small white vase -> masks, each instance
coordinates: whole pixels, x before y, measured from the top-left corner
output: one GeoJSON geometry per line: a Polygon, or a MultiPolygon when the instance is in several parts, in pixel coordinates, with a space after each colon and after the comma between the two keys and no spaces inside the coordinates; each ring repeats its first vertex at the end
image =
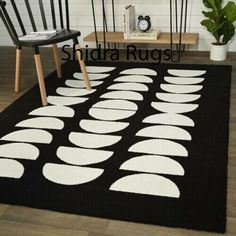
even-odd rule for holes
{"type": "Polygon", "coordinates": [[[227,45],[219,45],[211,44],[210,59],[214,61],[222,61],[226,60],[227,54],[227,45]]]}

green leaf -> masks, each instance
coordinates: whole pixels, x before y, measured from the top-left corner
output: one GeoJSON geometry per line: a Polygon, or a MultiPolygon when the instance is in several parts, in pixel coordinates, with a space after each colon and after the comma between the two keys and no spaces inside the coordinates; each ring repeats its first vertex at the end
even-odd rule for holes
{"type": "Polygon", "coordinates": [[[208,31],[212,32],[215,26],[215,23],[213,22],[209,19],[206,19],[201,21],[201,25],[205,26],[206,27],[208,31]]]}
{"type": "Polygon", "coordinates": [[[229,22],[234,23],[232,22],[236,21],[236,4],[234,2],[230,1],[231,2],[228,2],[226,6],[223,9],[224,13],[225,11],[226,18],[227,18],[229,22]]]}
{"type": "Polygon", "coordinates": [[[222,30],[222,35],[224,35],[223,38],[222,42],[224,43],[222,44],[226,44],[231,40],[235,33],[235,28],[233,24],[231,23],[226,23],[228,24],[224,24],[224,26],[222,30]]]}
{"type": "Polygon", "coordinates": [[[208,18],[215,22],[216,22],[217,18],[217,17],[214,11],[210,12],[202,11],[203,15],[208,18]]]}
{"type": "Polygon", "coordinates": [[[206,20],[201,21],[201,24],[206,27],[209,32],[215,37],[216,41],[220,40],[219,39],[218,33],[217,30],[217,25],[213,22],[210,20],[206,19],[206,20]]]}
{"type": "Polygon", "coordinates": [[[219,14],[222,9],[221,5],[222,1],[223,0],[203,0],[203,4],[208,8],[214,9],[212,10],[216,12],[214,13],[217,15],[219,15],[219,14]]]}
{"type": "Polygon", "coordinates": [[[222,6],[225,1],[221,0],[202,0],[204,6],[212,10],[208,12],[206,11],[202,11],[203,15],[207,18],[202,21],[201,24],[206,27],[209,32],[215,37],[217,45],[221,43],[226,44],[231,40],[235,33],[235,28],[234,23],[236,20],[236,4],[232,1],[226,1],[228,2],[223,9],[222,6]]]}
{"type": "Polygon", "coordinates": [[[209,0],[203,0],[203,2],[204,6],[208,8],[212,8],[210,2],[209,4],[209,0]]]}
{"type": "Polygon", "coordinates": [[[222,0],[216,0],[216,5],[218,9],[222,9],[222,0]]]}

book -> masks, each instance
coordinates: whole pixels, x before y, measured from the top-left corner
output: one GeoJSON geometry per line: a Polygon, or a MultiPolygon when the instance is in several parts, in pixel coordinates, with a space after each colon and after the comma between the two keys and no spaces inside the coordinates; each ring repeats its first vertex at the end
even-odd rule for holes
{"type": "Polygon", "coordinates": [[[132,5],[127,5],[124,7],[123,16],[123,27],[124,37],[126,40],[128,36],[127,33],[127,27],[128,13],[128,8],[132,5]]]}
{"type": "Polygon", "coordinates": [[[135,28],[135,6],[131,5],[127,5],[124,10],[123,17],[123,25],[124,39],[128,39],[130,32],[134,30],[135,28]]]}
{"type": "Polygon", "coordinates": [[[39,31],[31,32],[25,35],[19,37],[19,40],[26,41],[35,41],[46,40],[53,37],[59,33],[65,30],[63,29],[57,29],[55,30],[49,30],[39,31]]]}
{"type": "Polygon", "coordinates": [[[159,29],[157,29],[151,28],[149,31],[145,32],[141,32],[140,30],[136,29],[129,33],[128,39],[138,39],[149,40],[153,40],[157,39],[161,32],[159,29]]]}

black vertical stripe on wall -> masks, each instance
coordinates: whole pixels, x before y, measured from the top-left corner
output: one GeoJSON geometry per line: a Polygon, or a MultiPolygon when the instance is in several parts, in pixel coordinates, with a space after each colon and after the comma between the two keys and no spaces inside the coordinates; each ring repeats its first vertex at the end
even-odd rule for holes
{"type": "MultiPolygon", "coordinates": [[[[1,6],[3,15],[5,17],[3,17],[6,23],[5,24],[10,31],[11,31],[11,35],[15,38],[18,38],[18,36],[13,24],[5,7],[6,6],[1,6]]],[[[16,40],[13,41],[16,42],[16,40]]]]}
{"type": "Polygon", "coordinates": [[[16,41],[14,36],[11,30],[11,29],[8,24],[3,13],[1,9],[0,10],[0,17],[2,20],[11,38],[14,43],[16,44],[16,41]]]}
{"type": "Polygon", "coordinates": [[[69,14],[69,9],[68,0],[65,0],[65,4],[66,14],[66,18],[67,28],[69,31],[70,27],[69,14]]]}
{"type": "Polygon", "coordinates": [[[11,3],[15,13],[21,29],[23,35],[26,35],[26,32],[21,18],[17,7],[14,0],[11,0],[11,3]]]}
{"type": "Polygon", "coordinates": [[[43,25],[45,30],[49,29],[48,28],[46,18],[43,4],[43,0],[38,0],[41,14],[43,25]]]}
{"type": "Polygon", "coordinates": [[[52,21],[54,30],[55,29],[57,28],[56,22],[55,11],[54,0],[50,0],[51,9],[52,21]]]}
{"type": "Polygon", "coordinates": [[[62,7],[62,3],[61,0],[58,0],[59,7],[59,11],[60,17],[61,28],[64,28],[63,15],[62,7]]]}
{"type": "Polygon", "coordinates": [[[34,19],[30,5],[28,0],[25,0],[25,2],[28,13],[31,23],[33,30],[33,31],[37,31],[37,30],[34,19]]]}

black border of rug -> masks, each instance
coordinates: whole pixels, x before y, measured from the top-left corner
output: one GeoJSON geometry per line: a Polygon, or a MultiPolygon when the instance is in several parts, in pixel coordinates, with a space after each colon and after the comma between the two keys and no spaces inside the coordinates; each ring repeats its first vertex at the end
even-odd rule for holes
{"type": "MultiPolygon", "coordinates": [[[[87,65],[114,66],[118,68],[109,74],[111,78],[117,77],[120,70],[129,69],[131,65],[137,67],[143,67],[157,70],[158,75],[167,75],[167,69],[192,69],[207,70],[205,77],[204,89],[201,94],[204,98],[199,101],[199,111],[186,116],[199,121],[199,128],[192,133],[199,145],[195,146],[186,143],[189,153],[198,153],[188,158],[196,158],[186,169],[196,168],[193,172],[188,174],[184,180],[179,177],[172,177],[186,197],[181,199],[181,206],[177,206],[179,199],[167,199],[152,196],[147,199],[132,195],[114,192],[107,194],[100,194],[99,183],[94,191],[83,185],[80,190],[85,191],[85,195],[78,195],[78,190],[74,187],[66,188],[61,192],[61,186],[45,180],[43,176],[39,176],[38,170],[42,170],[42,166],[47,162],[54,161],[50,154],[55,154],[56,146],[49,149],[43,145],[38,145],[45,158],[39,162],[19,160],[27,170],[32,168],[36,170],[32,173],[25,173],[24,184],[19,184],[19,180],[5,179],[0,179],[0,202],[10,204],[77,214],[119,220],[123,220],[135,222],[216,232],[225,232],[226,228],[227,171],[228,158],[228,143],[231,73],[232,67],[227,65],[206,65],[184,64],[164,64],[156,65],[145,63],[103,62],[86,62],[87,65]],[[56,202],[51,193],[68,193],[66,200],[63,194],[56,202]],[[206,149],[214,154],[206,157],[202,155],[206,149]],[[40,181],[46,190],[42,193],[41,187],[36,187],[40,181]],[[150,210],[162,212],[153,215],[150,210]],[[78,200],[78,210],[73,204],[78,200]],[[204,165],[204,170],[202,169],[203,165],[197,165],[201,160],[204,165]],[[203,179],[191,179],[195,175],[203,179]],[[127,205],[132,198],[132,204],[127,205]],[[182,185],[190,189],[185,190],[182,185]],[[220,183],[214,180],[219,179],[220,183]],[[206,120],[211,126],[206,124],[206,120]],[[192,188],[196,184],[197,188],[192,188]],[[204,211],[206,205],[208,209],[204,211]],[[201,175],[196,172],[200,171],[201,175]],[[96,198],[93,196],[97,193],[96,198]]],[[[28,113],[34,109],[42,106],[37,85],[4,110],[0,115],[0,122],[1,126],[0,137],[10,132],[19,121],[29,118],[28,113]]],[[[87,113],[82,107],[91,107],[106,90],[113,80],[106,79],[106,86],[96,93],[92,94],[88,102],[80,107],[81,112],[76,119],[87,118],[87,113]]],[[[55,88],[64,86],[64,80],[56,79],[56,71],[46,78],[47,94],[55,95],[55,88]]],[[[65,77],[70,78],[74,71],[79,71],[79,66],[77,62],[66,62],[62,67],[65,77]],[[71,72],[66,72],[68,67],[71,72]]],[[[106,178],[110,178],[107,172],[101,179],[107,187],[110,183],[106,178]]],[[[116,178],[127,175],[127,172],[122,171],[114,174],[116,178]]],[[[109,168],[109,161],[104,164],[104,168],[109,168]]],[[[68,127],[73,127],[76,123],[72,122],[68,127]]],[[[145,109],[146,103],[138,109],[145,109]]],[[[59,138],[54,144],[61,144],[59,138]]],[[[62,132],[61,137],[69,134],[62,132]]],[[[63,145],[71,145],[69,141],[63,145]]],[[[155,94],[155,90],[150,92],[155,94]]]]}

